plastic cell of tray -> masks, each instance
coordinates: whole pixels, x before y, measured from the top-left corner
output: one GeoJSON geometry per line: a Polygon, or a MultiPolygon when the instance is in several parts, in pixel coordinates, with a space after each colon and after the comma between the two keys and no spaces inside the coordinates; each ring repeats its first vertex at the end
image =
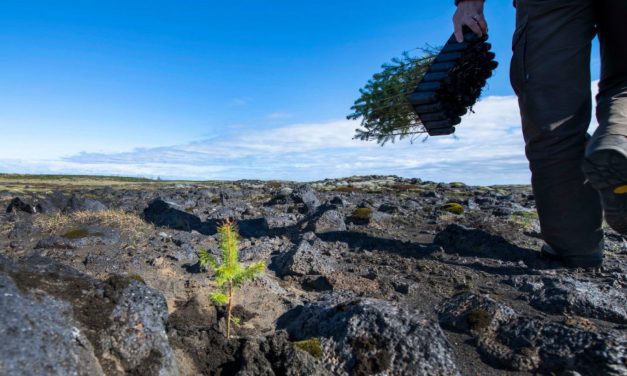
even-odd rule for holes
{"type": "Polygon", "coordinates": [[[449,117],[446,113],[442,112],[435,112],[431,113],[425,113],[420,115],[420,117],[421,121],[426,122],[438,121],[445,120],[449,119],[449,117]]]}
{"type": "Polygon", "coordinates": [[[422,82],[416,87],[416,91],[421,92],[434,92],[438,90],[441,86],[442,84],[441,79],[440,81],[422,82]]]}
{"type": "Polygon", "coordinates": [[[409,102],[414,106],[421,105],[433,104],[437,102],[436,96],[435,92],[413,92],[408,98],[409,102]]]}
{"type": "Polygon", "coordinates": [[[430,136],[441,136],[450,135],[454,133],[455,132],[455,128],[453,127],[448,127],[450,128],[434,129],[428,132],[430,136]]]}
{"type": "Polygon", "coordinates": [[[437,72],[435,73],[428,73],[424,75],[421,82],[441,81],[448,77],[448,72],[437,72]]]}

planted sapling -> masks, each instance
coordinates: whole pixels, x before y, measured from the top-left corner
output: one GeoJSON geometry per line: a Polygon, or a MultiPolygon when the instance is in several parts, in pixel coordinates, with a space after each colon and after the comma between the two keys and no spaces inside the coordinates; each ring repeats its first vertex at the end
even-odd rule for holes
{"type": "Polygon", "coordinates": [[[200,262],[200,266],[206,269],[210,268],[214,271],[216,283],[221,291],[210,294],[210,299],[215,305],[227,305],[226,330],[226,336],[230,339],[231,324],[239,325],[239,318],[232,316],[233,301],[235,290],[244,283],[253,279],[265,271],[265,262],[259,261],[246,267],[240,264],[238,260],[239,255],[238,244],[238,234],[235,225],[232,221],[228,220],[218,228],[219,247],[222,252],[222,262],[218,263],[206,250],[200,250],[198,254],[200,262]]]}

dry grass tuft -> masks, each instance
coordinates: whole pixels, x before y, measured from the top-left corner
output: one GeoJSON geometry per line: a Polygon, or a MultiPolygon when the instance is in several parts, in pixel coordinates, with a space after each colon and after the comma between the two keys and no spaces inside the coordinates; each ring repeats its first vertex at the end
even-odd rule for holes
{"type": "Polygon", "coordinates": [[[74,227],[88,225],[97,225],[107,227],[117,228],[126,234],[136,239],[142,237],[144,232],[154,229],[154,227],[146,222],[136,214],[117,209],[97,211],[80,211],[69,214],[63,214],[59,213],[50,215],[39,215],[34,218],[34,223],[41,231],[53,234],[58,233],[69,227],[74,227]]]}

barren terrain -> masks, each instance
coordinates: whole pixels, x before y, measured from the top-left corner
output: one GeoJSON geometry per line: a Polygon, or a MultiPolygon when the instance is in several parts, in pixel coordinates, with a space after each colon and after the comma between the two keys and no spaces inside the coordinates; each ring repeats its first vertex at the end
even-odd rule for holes
{"type": "Polygon", "coordinates": [[[539,258],[540,237],[533,196],[528,186],[471,187],[460,183],[447,184],[385,176],[353,177],[305,184],[279,181],[177,182],[83,178],[3,176],[0,182],[0,315],[5,318],[0,325],[0,374],[277,375],[497,375],[506,374],[627,375],[627,239],[607,229],[605,266],[595,270],[571,270],[539,258]],[[236,219],[241,237],[241,261],[266,260],[268,273],[239,290],[235,312],[242,322],[231,340],[224,339],[224,309],[213,307],[207,296],[216,289],[210,273],[199,268],[197,251],[204,248],[219,257],[216,227],[226,218],[236,219]]]}

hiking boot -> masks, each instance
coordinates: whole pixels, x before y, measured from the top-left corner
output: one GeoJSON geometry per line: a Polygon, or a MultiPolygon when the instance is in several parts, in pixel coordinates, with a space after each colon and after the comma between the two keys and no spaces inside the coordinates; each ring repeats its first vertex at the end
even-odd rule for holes
{"type": "Polygon", "coordinates": [[[586,154],[583,165],[583,170],[587,179],[600,194],[604,211],[605,219],[609,226],[617,232],[623,235],[627,235],[627,136],[611,135],[591,142],[587,148],[586,154]]]}
{"type": "Polygon", "coordinates": [[[603,245],[600,246],[600,252],[588,255],[576,255],[566,256],[560,255],[549,245],[545,243],[542,247],[540,253],[542,258],[546,259],[546,260],[559,262],[565,266],[572,268],[592,268],[601,267],[603,260],[603,245]]]}

